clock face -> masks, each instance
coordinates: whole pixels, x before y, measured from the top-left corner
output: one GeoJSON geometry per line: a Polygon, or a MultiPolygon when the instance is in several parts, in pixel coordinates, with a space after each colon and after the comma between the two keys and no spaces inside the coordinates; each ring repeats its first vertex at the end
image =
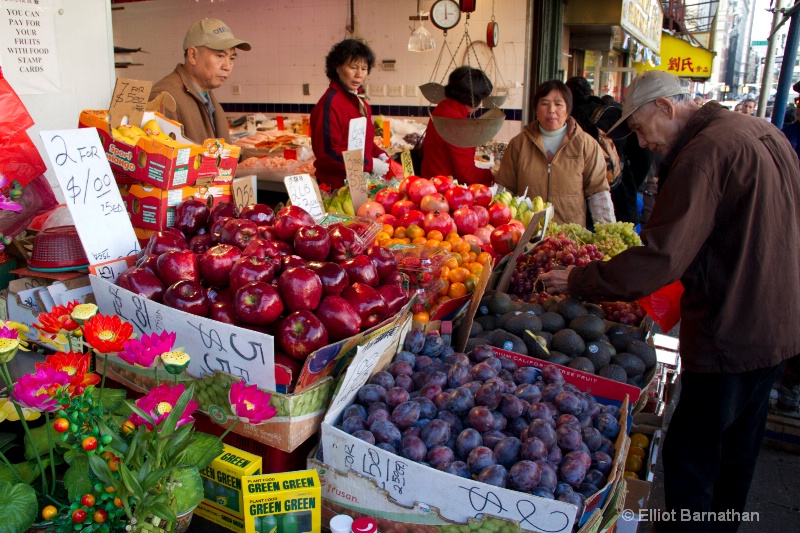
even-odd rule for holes
{"type": "Polygon", "coordinates": [[[461,14],[458,4],[453,0],[439,0],[431,6],[430,17],[433,25],[442,30],[448,30],[454,27],[459,23],[461,14]]]}

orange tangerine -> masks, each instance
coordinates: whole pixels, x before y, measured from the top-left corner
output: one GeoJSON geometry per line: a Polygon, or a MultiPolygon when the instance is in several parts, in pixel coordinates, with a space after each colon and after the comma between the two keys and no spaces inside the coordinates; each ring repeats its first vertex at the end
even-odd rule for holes
{"type": "Polygon", "coordinates": [[[477,287],[478,281],[477,277],[474,275],[469,275],[464,279],[464,284],[468,293],[473,293],[477,287]]]}
{"type": "Polygon", "coordinates": [[[379,241],[386,239],[389,239],[391,236],[392,235],[381,230],[376,236],[376,240],[379,241]]]}
{"type": "Polygon", "coordinates": [[[392,236],[394,232],[395,228],[390,224],[383,224],[382,231],[386,233],[390,236],[392,236]]]}
{"type": "Polygon", "coordinates": [[[484,251],[479,254],[477,260],[481,265],[484,265],[488,263],[491,259],[491,255],[487,252],[484,251]]]}
{"type": "Polygon", "coordinates": [[[406,230],[406,237],[411,238],[412,240],[418,237],[424,237],[425,233],[423,229],[415,224],[411,224],[406,230]]]}
{"type": "Polygon", "coordinates": [[[401,226],[402,227],[395,228],[394,235],[394,237],[401,239],[406,237],[406,228],[401,226]]]}
{"type": "Polygon", "coordinates": [[[430,319],[430,315],[427,311],[423,311],[418,313],[413,314],[412,319],[417,322],[423,323],[427,323],[430,319]]]}
{"type": "Polygon", "coordinates": [[[436,240],[439,241],[443,241],[444,237],[441,231],[437,230],[433,230],[427,233],[429,234],[427,235],[428,239],[436,240]]]}
{"type": "Polygon", "coordinates": [[[426,245],[430,246],[437,247],[442,241],[434,239],[428,238],[426,242],[426,245]]]}
{"type": "Polygon", "coordinates": [[[468,255],[468,259],[467,262],[472,263],[476,262],[477,260],[477,255],[475,252],[471,251],[466,255],[468,255]]]}
{"type": "Polygon", "coordinates": [[[475,275],[478,276],[482,273],[483,267],[483,265],[479,263],[473,263],[468,266],[467,267],[470,272],[475,275]]]}
{"type": "Polygon", "coordinates": [[[451,232],[446,236],[446,240],[449,242],[453,243],[454,240],[456,243],[461,242],[461,238],[457,233],[453,232],[451,232]]]}
{"type": "Polygon", "coordinates": [[[452,252],[452,245],[450,242],[446,241],[441,241],[443,242],[438,243],[439,248],[440,248],[448,252],[452,252]]]}
{"type": "Polygon", "coordinates": [[[411,244],[415,244],[419,245],[427,243],[427,239],[423,236],[418,236],[411,239],[411,244]]]}
{"type": "Polygon", "coordinates": [[[444,283],[438,294],[441,296],[444,296],[448,294],[450,285],[449,283],[444,283]]]}
{"type": "Polygon", "coordinates": [[[440,278],[443,279],[448,279],[450,270],[450,268],[446,265],[442,267],[441,272],[440,278]]]}
{"type": "Polygon", "coordinates": [[[461,254],[468,253],[470,250],[470,244],[462,241],[455,248],[455,250],[459,253],[463,253],[461,254]]]}
{"type": "Polygon", "coordinates": [[[450,285],[447,295],[452,298],[458,298],[463,296],[467,294],[467,289],[464,283],[459,282],[455,282],[450,285]]]}
{"type": "Polygon", "coordinates": [[[454,269],[460,266],[457,259],[454,257],[450,257],[445,264],[445,265],[451,269],[454,269]]]}
{"type": "Polygon", "coordinates": [[[451,270],[448,277],[451,282],[463,282],[470,273],[466,268],[462,267],[458,267],[451,270]]]}

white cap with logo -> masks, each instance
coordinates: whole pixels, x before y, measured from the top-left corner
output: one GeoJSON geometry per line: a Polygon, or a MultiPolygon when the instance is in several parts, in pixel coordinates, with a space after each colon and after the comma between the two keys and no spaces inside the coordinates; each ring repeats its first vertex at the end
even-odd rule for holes
{"type": "Polygon", "coordinates": [[[183,42],[183,47],[184,51],[191,47],[206,47],[215,50],[226,50],[232,48],[238,48],[247,51],[251,49],[250,43],[242,40],[236,39],[230,29],[223,21],[216,19],[210,19],[206,18],[193,24],[188,31],[183,42]]]}
{"type": "Polygon", "coordinates": [[[621,118],[608,130],[607,134],[621,125],[638,109],[642,106],[661,97],[665,97],[691,93],[687,85],[678,77],[668,72],[653,70],[643,72],[636,77],[627,88],[623,100],[623,110],[621,118]]]}

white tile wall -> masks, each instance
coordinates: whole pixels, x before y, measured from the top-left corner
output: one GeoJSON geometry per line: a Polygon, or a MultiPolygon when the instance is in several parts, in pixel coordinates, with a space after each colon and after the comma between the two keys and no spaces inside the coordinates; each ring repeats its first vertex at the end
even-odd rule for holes
{"type": "MultiPolygon", "coordinates": [[[[144,65],[117,70],[117,76],[156,81],[170,72],[182,59],[182,41],[188,26],[203,17],[220,18],[230,26],[236,37],[250,41],[254,49],[240,52],[230,80],[215,93],[222,102],[239,103],[315,103],[326,89],[328,82],[324,72],[324,58],[332,45],[349,36],[345,28],[349,21],[349,0],[161,0],[149,2],[119,4],[123,8],[112,11],[114,44],[128,48],[142,48],[142,52],[134,54],[134,61],[144,65]],[[302,83],[310,84],[310,96],[302,95],[302,83]],[[234,96],[231,90],[234,84],[241,85],[241,95],[234,96]]],[[[417,85],[430,81],[446,81],[451,55],[445,49],[438,72],[433,72],[444,41],[443,33],[426,20],[425,25],[436,38],[437,49],[423,53],[407,52],[407,43],[413,23],[407,19],[416,12],[417,0],[355,0],[355,37],[365,38],[376,54],[377,63],[366,83],[388,85],[417,85]],[[396,59],[395,72],[384,71],[379,64],[384,59],[396,59]]],[[[496,64],[485,64],[491,56],[480,54],[481,65],[497,85],[512,86],[504,108],[518,109],[522,107],[522,88],[515,86],[523,81],[526,0],[480,0],[469,22],[469,33],[473,42],[485,41],[487,24],[491,17],[493,3],[495,19],[500,27],[500,45],[495,51],[496,64]]],[[[428,103],[419,95],[415,97],[373,97],[372,105],[400,105],[423,106],[428,103]]],[[[464,33],[466,18],[462,15],[462,22],[448,34],[447,41],[454,53],[464,33]]],[[[464,61],[466,46],[462,44],[455,57],[458,66],[464,61]]],[[[503,131],[512,130],[511,135],[519,131],[519,123],[507,125],[503,131]]],[[[427,12],[434,0],[422,0],[422,10],[427,12]]],[[[477,66],[472,55],[472,66],[477,66]]]]}

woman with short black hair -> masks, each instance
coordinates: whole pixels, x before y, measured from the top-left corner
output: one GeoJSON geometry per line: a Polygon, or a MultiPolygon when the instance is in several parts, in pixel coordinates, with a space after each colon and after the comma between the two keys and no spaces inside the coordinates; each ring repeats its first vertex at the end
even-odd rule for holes
{"type": "MultiPolygon", "coordinates": [[[[480,183],[490,185],[494,182],[491,170],[477,167],[475,163],[475,147],[467,148],[454,146],[443,139],[436,130],[432,119],[427,125],[423,147],[422,177],[429,178],[440,175],[451,176],[462,184],[480,183]]],[[[481,101],[492,93],[493,85],[484,72],[478,69],[463,66],[457,68],[450,74],[445,90],[446,99],[439,103],[431,114],[436,117],[466,119],[481,106],[481,101]]]]}
{"type": "Polygon", "coordinates": [[[315,157],[316,178],[319,183],[334,189],[343,186],[346,174],[342,152],[347,151],[350,120],[362,117],[366,118],[366,128],[364,154],[364,171],[383,176],[389,170],[388,157],[374,142],[374,128],[370,106],[365,100],[363,85],[366,78],[375,64],[375,56],[372,50],[363,42],[353,39],[347,39],[334,45],[326,57],[325,66],[327,75],[330,80],[329,88],[315,106],[311,114],[311,128],[312,146],[315,157]]]}

